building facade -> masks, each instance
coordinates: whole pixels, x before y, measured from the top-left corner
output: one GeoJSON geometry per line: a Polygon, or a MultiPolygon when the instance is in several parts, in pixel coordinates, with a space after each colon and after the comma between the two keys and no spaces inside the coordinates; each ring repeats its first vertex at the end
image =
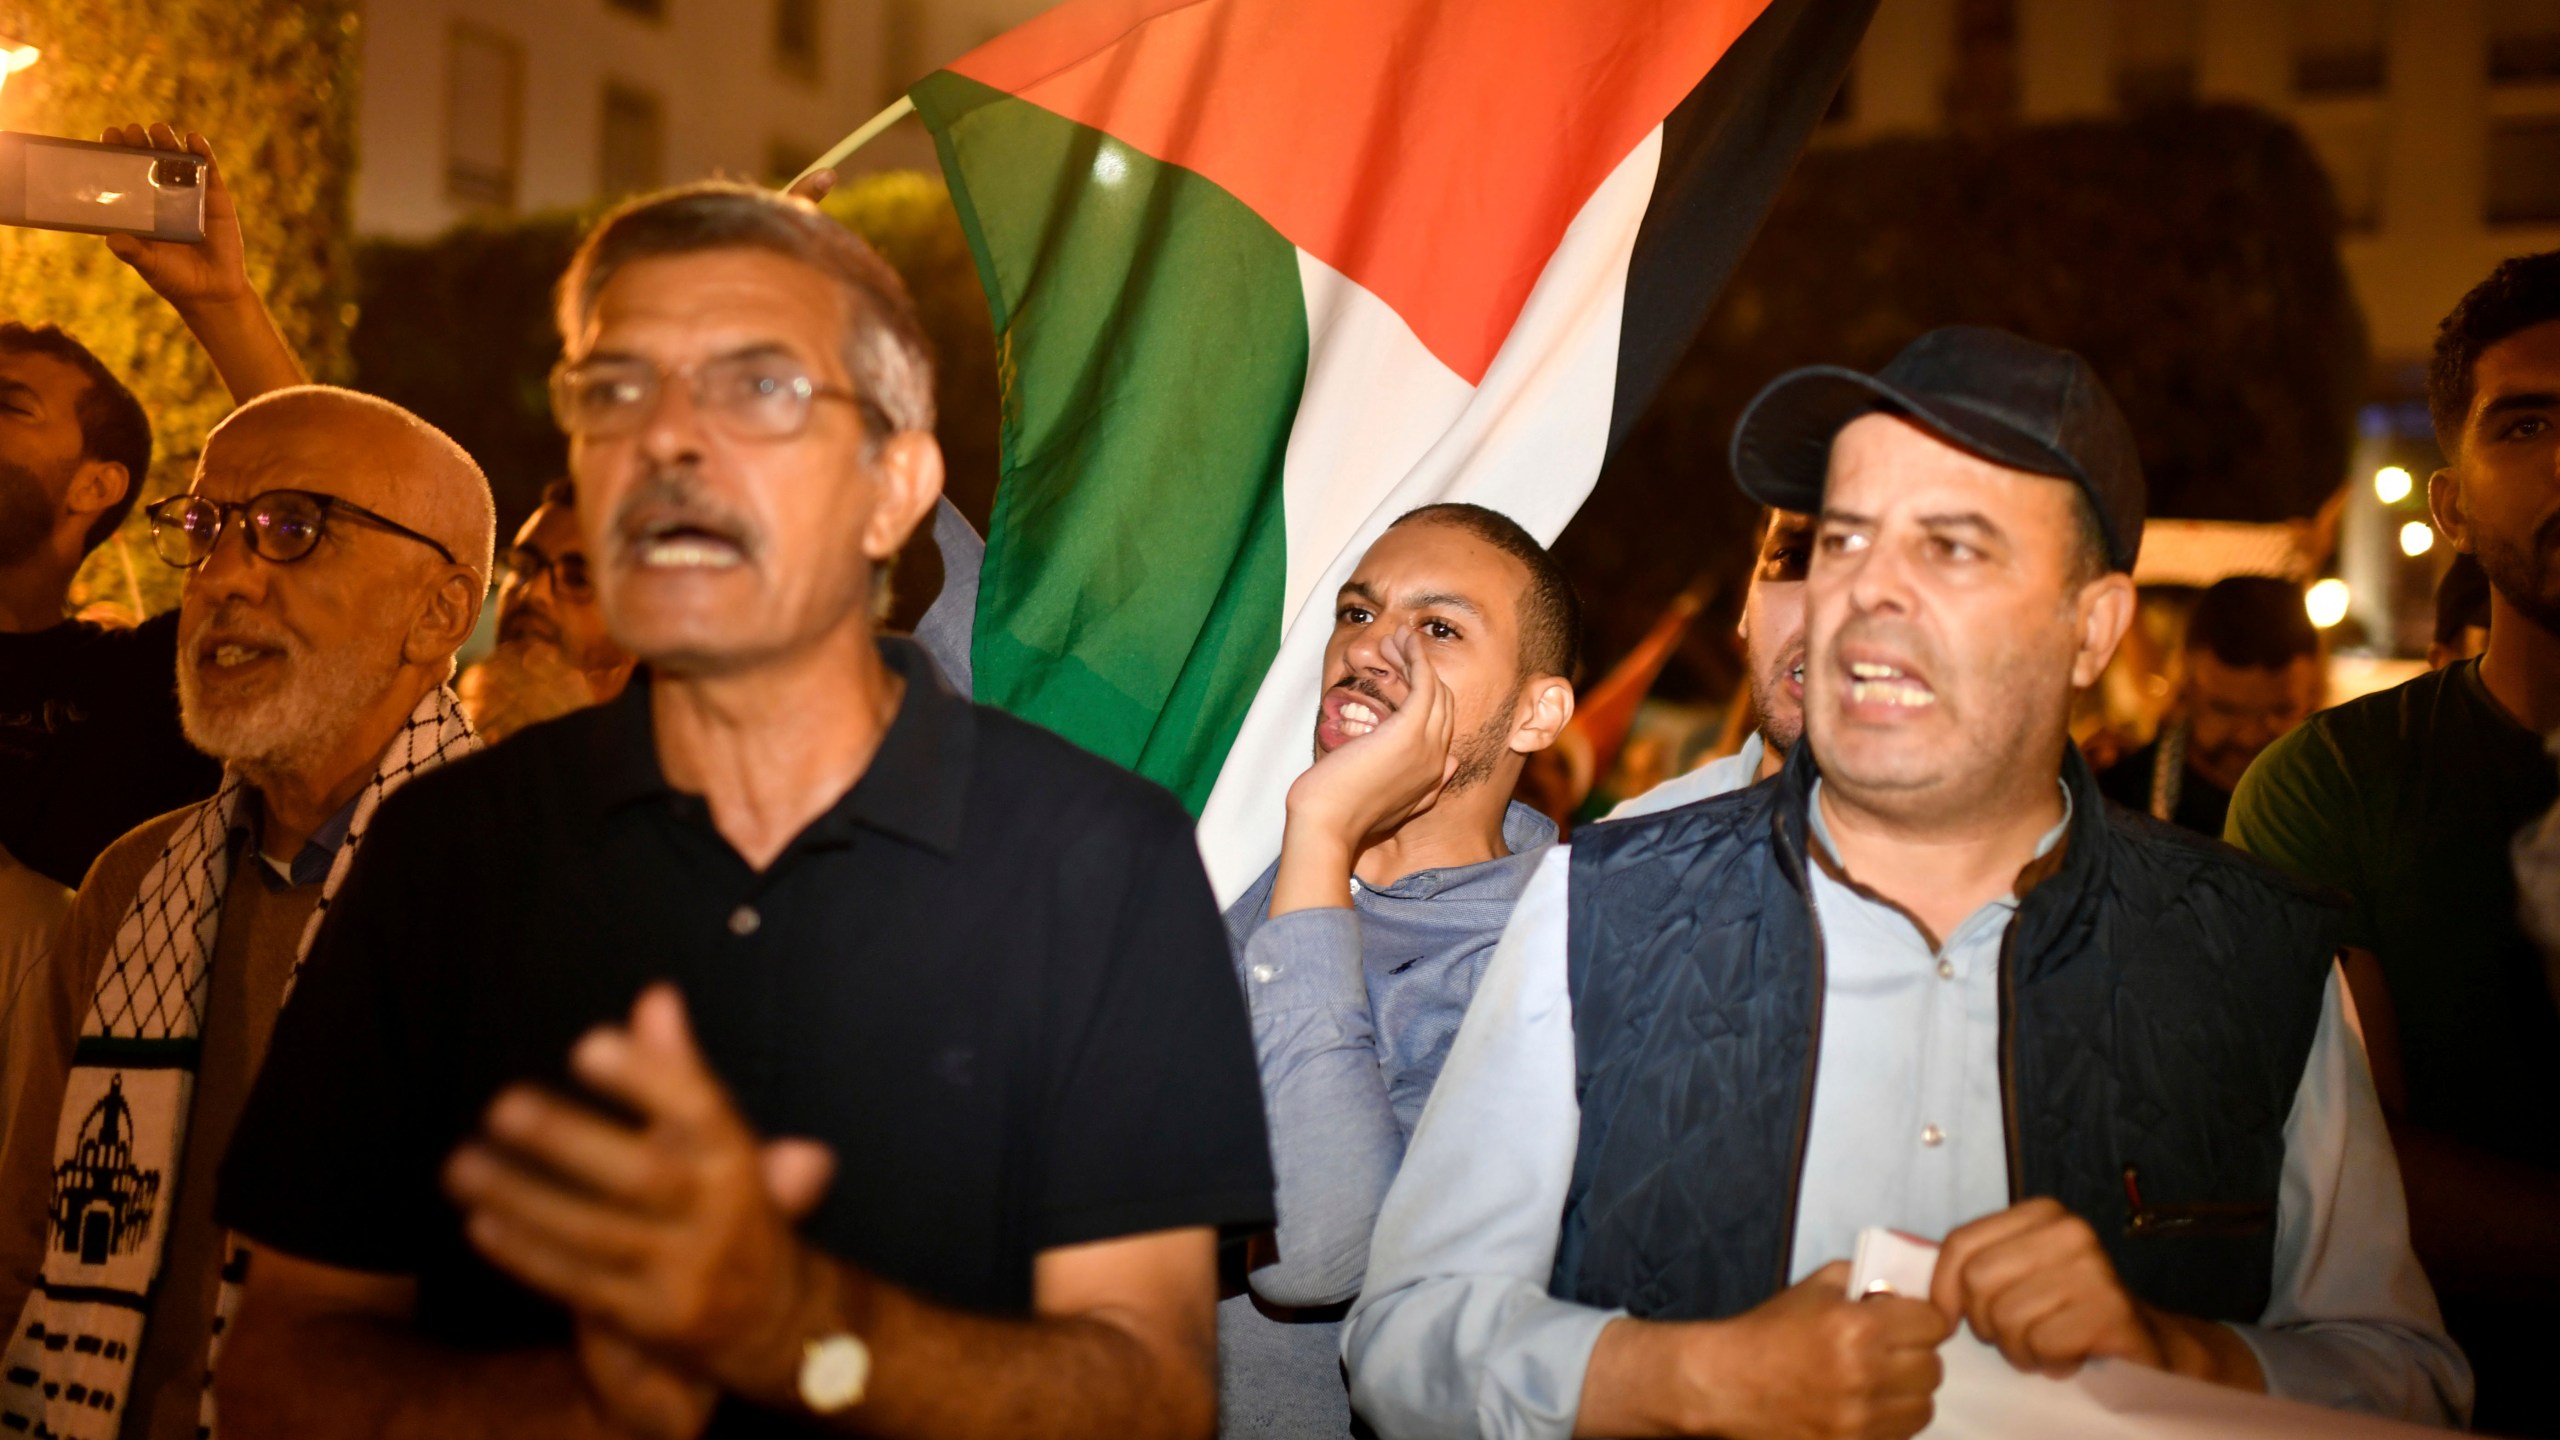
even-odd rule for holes
{"type": "Polygon", "coordinates": [[[2560,246],[2560,0],[1883,0],[1828,133],[1838,141],[1946,128],[1986,109],[2029,124],[2193,101],[2245,101],[2289,118],[2305,135],[2331,175],[2348,228],[2343,257],[2370,326],[2378,395],[2405,394],[2441,315],[2502,257],[2560,246]]]}
{"type": "MultiPolygon", "coordinates": [[[[470,218],[562,208],[717,173],[766,180],[795,171],[867,119],[924,74],[1045,8],[1050,0],[374,0],[365,8],[355,220],[359,234],[424,238],[470,218]]],[[[864,154],[863,166],[931,164],[930,144],[911,121],[864,154]]]]}

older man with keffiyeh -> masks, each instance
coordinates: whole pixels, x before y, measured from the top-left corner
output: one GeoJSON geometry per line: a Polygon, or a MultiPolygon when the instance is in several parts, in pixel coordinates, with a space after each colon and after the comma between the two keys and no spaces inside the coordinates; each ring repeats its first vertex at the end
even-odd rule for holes
{"type": "Polygon", "coordinates": [[[160,556],[185,570],[176,676],[186,736],[227,770],[216,796],[143,824],[105,851],[89,872],[53,949],[0,1013],[0,1314],[15,1318],[0,1371],[0,1422],[66,1436],[195,1437],[229,1247],[213,1219],[213,1176],[302,955],[386,791],[477,744],[447,683],[487,592],[495,521],[486,477],[454,441],[396,405],[343,390],[305,385],[245,404],[209,437],[192,489],[149,510],[160,556]]]}

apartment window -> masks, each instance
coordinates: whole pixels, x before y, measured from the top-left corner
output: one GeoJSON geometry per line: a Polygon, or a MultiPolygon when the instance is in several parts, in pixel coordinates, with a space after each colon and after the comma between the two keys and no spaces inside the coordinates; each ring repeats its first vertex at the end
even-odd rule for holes
{"type": "Polygon", "coordinates": [[[510,210],[516,205],[521,144],[524,55],[521,45],[501,33],[459,22],[449,30],[445,133],[445,189],[449,200],[473,210],[510,210]]]}
{"type": "Polygon", "coordinates": [[[2120,107],[2135,110],[2186,104],[2194,100],[2200,20],[2198,0],[2136,0],[2116,5],[2114,86],[2120,107]]]}
{"type": "Polygon", "coordinates": [[[772,41],[775,64],[784,72],[809,80],[816,80],[821,72],[821,6],[818,0],[774,0],[772,41]]]}
{"type": "Polygon", "coordinates": [[[2382,90],[2386,73],[2387,0],[2292,0],[2293,86],[2302,95],[2331,95],[2369,93],[2382,90]]]}
{"type": "Polygon", "coordinates": [[[2485,13],[2488,24],[2488,71],[2493,82],[2536,82],[2560,80],[2560,0],[2488,0],[2485,13]]]}
{"type": "Polygon", "coordinates": [[[2366,112],[2335,115],[2308,113],[2297,117],[2298,125],[2330,179],[2344,227],[2353,231],[2370,231],[2379,224],[2382,186],[2382,151],[2380,123],[2365,106],[2366,112]]]}
{"type": "Polygon", "coordinates": [[[600,162],[600,189],[606,196],[618,196],[658,188],[664,181],[664,118],[661,100],[647,91],[620,82],[608,81],[604,89],[600,162]]]}
{"type": "Polygon", "coordinates": [[[665,19],[667,0],[605,0],[607,8],[616,12],[652,21],[659,21],[665,19]]]}
{"type": "Polygon", "coordinates": [[[2560,116],[2506,117],[2493,121],[2489,139],[2486,218],[2492,224],[2531,223],[2560,221],[2560,116]]]}

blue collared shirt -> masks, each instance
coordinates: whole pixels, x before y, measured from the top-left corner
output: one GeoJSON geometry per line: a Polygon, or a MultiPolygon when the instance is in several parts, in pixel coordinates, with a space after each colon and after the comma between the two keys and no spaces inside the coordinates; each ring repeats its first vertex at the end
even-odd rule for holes
{"type": "Polygon", "coordinates": [[[243,849],[257,860],[256,870],[260,878],[274,893],[324,882],[351,829],[353,816],[362,793],[351,799],[306,840],[289,862],[281,864],[263,852],[264,806],[262,793],[250,786],[243,797],[242,805],[229,837],[234,847],[234,874],[243,849]]]}
{"type": "MultiPolygon", "coordinates": [[[[1277,1263],[1253,1272],[1248,1283],[1266,1301],[1282,1307],[1326,1307],[1359,1291],[1378,1210],[1515,901],[1557,835],[1552,821],[1516,802],[1504,817],[1505,856],[1462,867],[1419,871],[1380,888],[1352,880],[1352,905],[1267,916],[1276,863],[1226,912],[1240,977],[1249,998],[1277,1182],[1277,1263]]],[[[1336,1364],[1337,1324],[1274,1321],[1241,1296],[1221,1305],[1222,1377],[1228,1434],[1304,1434],[1320,1424],[1342,1434],[1350,1419],[1336,1364]]]]}
{"type": "MultiPolygon", "coordinates": [[[[1377,1224],[1365,1290],[1346,1323],[1343,1352],[1356,1401],[1383,1433],[1414,1437],[1564,1437],[1571,1434],[1593,1346],[1618,1313],[1553,1298],[1547,1289],[1579,1137],[1573,1017],[1565,976],[1570,850],[1559,845],[1542,860],[1495,955],[1377,1224]]],[[[1932,1237],[2009,1203],[1997,1084],[1997,1006],[1975,993],[1997,969],[1996,945],[2017,905],[2013,896],[1987,903],[1935,948],[1904,911],[1815,867],[1812,897],[1830,944],[1813,1116],[1800,1192],[1796,1276],[1850,1253],[1858,1227],[1889,1226],[1932,1237]]],[[[2411,1249],[2395,1155],[2334,974],[2286,1129],[2270,1304],[2258,1324],[2232,1326],[2255,1352],[2273,1395],[2437,1423],[2468,1414],[2472,1380],[2411,1249]]]]}

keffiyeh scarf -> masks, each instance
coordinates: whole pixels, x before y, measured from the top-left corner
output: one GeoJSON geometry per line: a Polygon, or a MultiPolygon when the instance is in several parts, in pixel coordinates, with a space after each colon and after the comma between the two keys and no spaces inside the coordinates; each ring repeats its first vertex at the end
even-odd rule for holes
{"type": "MultiPolygon", "coordinates": [[[[77,1042],[57,1129],[42,1278],[10,1333],[0,1365],[0,1431],[75,1440],[112,1440],[117,1434],[166,1244],[193,1092],[212,955],[232,871],[230,837],[247,787],[230,773],[216,794],[172,832],[117,930],[77,1042]]],[[[453,691],[440,685],[414,709],[362,792],[294,958],[297,973],[383,798],[411,778],[479,747],[453,691]]],[[[232,1312],[245,1261],[237,1246],[225,1240],[222,1293],[213,1327],[215,1349],[232,1312]]],[[[209,1384],[202,1403],[199,1435],[211,1435],[214,1419],[209,1384]]]]}

